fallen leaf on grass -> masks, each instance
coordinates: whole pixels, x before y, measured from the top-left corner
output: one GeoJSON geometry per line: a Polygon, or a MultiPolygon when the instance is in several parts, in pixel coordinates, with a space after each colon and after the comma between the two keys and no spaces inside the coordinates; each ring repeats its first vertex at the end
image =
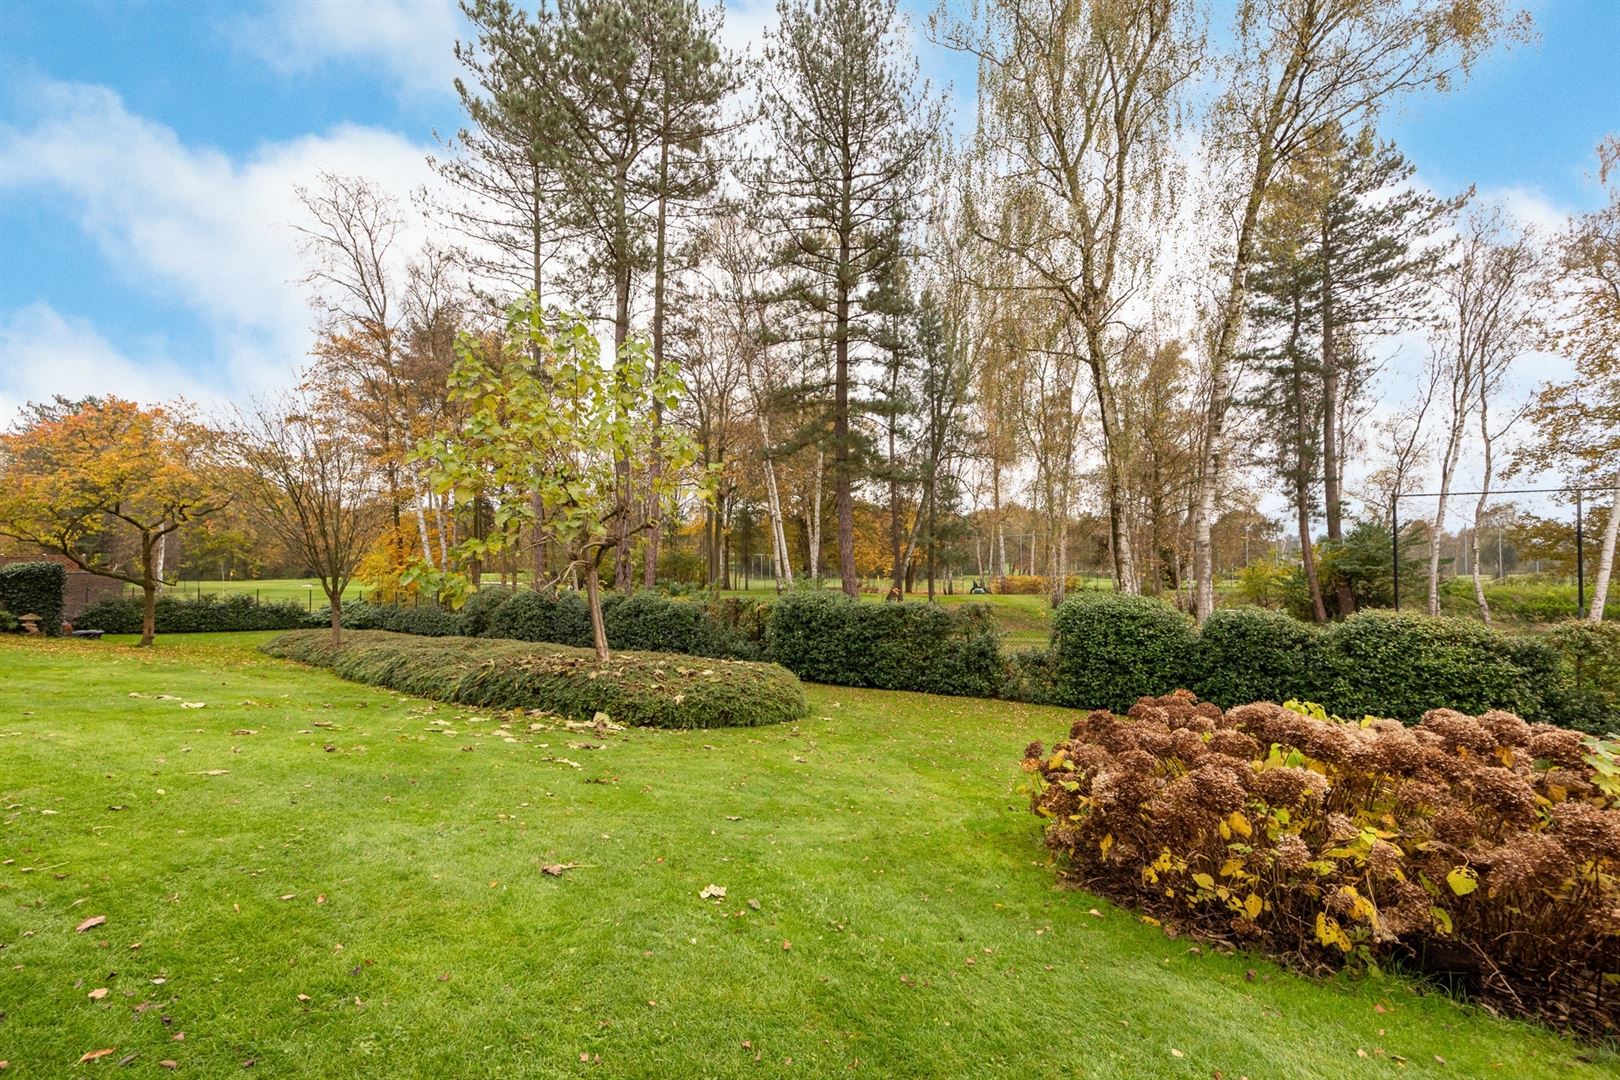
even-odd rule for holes
{"type": "Polygon", "coordinates": [[[81,933],[105,923],[108,918],[104,915],[96,915],[88,918],[77,925],[75,932],[81,933]]]}
{"type": "Polygon", "coordinates": [[[297,995],[297,1000],[300,1002],[306,1003],[312,1000],[310,996],[306,994],[301,993],[297,995]]]}
{"type": "Polygon", "coordinates": [[[1170,1052],[1173,1057],[1180,1058],[1184,1057],[1183,1052],[1175,1048],[1171,1048],[1170,1052]]]}
{"type": "Polygon", "coordinates": [[[206,707],[206,703],[202,702],[182,702],[181,707],[188,709],[200,709],[206,707]]]}
{"type": "Polygon", "coordinates": [[[750,898],[747,902],[748,907],[756,911],[761,909],[760,901],[756,899],[750,898]]]}
{"type": "Polygon", "coordinates": [[[784,939],[782,946],[783,951],[790,951],[792,946],[790,941],[784,939]]]}
{"type": "Polygon", "coordinates": [[[178,1068],[178,1062],[173,1059],[166,1059],[159,1062],[159,1066],[165,1069],[172,1070],[178,1068]]]}
{"type": "Polygon", "coordinates": [[[87,1052],[79,1059],[78,1063],[81,1064],[87,1063],[109,1055],[116,1051],[116,1046],[87,1052]]]}
{"type": "Polygon", "coordinates": [[[546,864],[541,867],[543,873],[549,876],[560,877],[564,872],[579,867],[583,864],[573,863],[556,863],[554,864],[546,864]]]}
{"type": "Polygon", "coordinates": [[[700,898],[704,899],[719,898],[724,898],[726,895],[726,888],[715,884],[710,884],[700,891],[700,898]]]}
{"type": "Polygon", "coordinates": [[[282,901],[289,901],[295,897],[297,893],[289,893],[289,894],[280,895],[279,899],[282,901]]]}
{"type": "Polygon", "coordinates": [[[224,769],[214,769],[202,772],[201,775],[208,776],[219,776],[228,774],[230,770],[224,769]]]}
{"type": "Polygon", "coordinates": [[[89,992],[87,996],[92,1000],[97,1001],[101,1000],[106,997],[109,992],[106,987],[100,987],[89,992]]]}

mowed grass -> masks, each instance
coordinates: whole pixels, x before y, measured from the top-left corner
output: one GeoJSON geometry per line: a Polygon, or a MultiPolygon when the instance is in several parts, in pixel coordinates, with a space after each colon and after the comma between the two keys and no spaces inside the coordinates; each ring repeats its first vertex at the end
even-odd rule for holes
{"type": "Polygon", "coordinates": [[[1092,895],[1059,887],[1017,783],[1022,745],[1065,731],[1073,714],[1008,703],[812,686],[812,718],[795,726],[685,733],[637,730],[597,737],[398,696],[250,651],[260,634],[169,637],[144,653],[121,642],[0,642],[0,1055],[12,1077],[81,1075],[131,1059],[119,1075],[237,1076],[311,1077],[788,1076],[969,1077],[1613,1077],[1617,1059],[1529,1025],[1501,1021],[1395,979],[1311,981],[1258,959],[1174,939],[1092,895]],[[724,900],[699,898],[709,884],[725,887],[724,900]],[[81,1054],[113,1052],[78,1070],[81,1054]]]}
{"type": "MultiPolygon", "coordinates": [[[[253,596],[265,603],[290,601],[314,608],[323,607],[326,603],[325,593],[317,579],[289,579],[227,580],[186,580],[164,590],[169,595],[190,598],[200,595],[217,595],[224,596],[242,594],[253,596]]],[[[344,600],[360,599],[371,591],[360,582],[350,582],[344,593],[344,600]]],[[[125,590],[127,595],[140,596],[140,590],[131,587],[125,590]]]]}

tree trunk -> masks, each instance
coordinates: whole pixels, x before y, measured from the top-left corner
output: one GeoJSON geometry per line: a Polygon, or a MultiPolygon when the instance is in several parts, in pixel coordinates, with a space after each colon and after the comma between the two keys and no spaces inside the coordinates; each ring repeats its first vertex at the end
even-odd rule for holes
{"type": "Polygon", "coordinates": [[[1439,586],[1439,568],[1441,549],[1441,536],[1444,526],[1446,507],[1460,449],[1462,423],[1459,419],[1454,419],[1442,463],[1441,479],[1436,510],[1431,531],[1428,576],[1428,614],[1435,616],[1440,615],[1439,586]]]}
{"type": "MultiPolygon", "coordinates": [[[[143,612],[141,637],[138,645],[144,647],[152,646],[155,635],[155,613],[156,581],[149,576],[143,584],[143,612]]],[[[55,633],[57,628],[41,627],[43,633],[55,633]]]]}
{"type": "MultiPolygon", "coordinates": [[[[615,178],[614,197],[614,285],[615,293],[613,361],[616,365],[629,337],[629,305],[631,286],[631,275],[627,210],[627,166],[621,166],[615,178]]],[[[630,539],[632,526],[631,465],[627,458],[621,457],[615,464],[617,487],[614,559],[615,563],[615,588],[622,592],[628,592],[632,586],[630,539]]]]}
{"type": "MultiPolygon", "coordinates": [[[[1320,287],[1322,330],[1323,489],[1327,539],[1334,544],[1341,543],[1343,538],[1339,419],[1340,373],[1337,351],[1337,328],[1334,301],[1333,261],[1330,223],[1324,218],[1321,239],[1322,277],[1320,287]]],[[[1340,617],[1346,617],[1354,612],[1354,597],[1348,581],[1341,578],[1335,584],[1335,606],[1340,617]]]]}
{"type": "Polygon", "coordinates": [[[586,587],[595,654],[598,661],[605,662],[610,658],[599,592],[600,560],[601,556],[599,551],[596,559],[584,563],[586,587]]]}
{"type": "Polygon", "coordinates": [[[330,630],[331,642],[334,648],[341,646],[342,615],[342,589],[329,589],[328,593],[330,613],[330,630]]]}
{"type": "Polygon", "coordinates": [[[1587,617],[1589,621],[1598,622],[1603,620],[1616,551],[1617,538],[1620,534],[1620,471],[1617,471],[1612,491],[1613,497],[1609,508],[1593,586],[1593,592],[1587,617]]]}
{"type": "Polygon", "coordinates": [[[813,581],[819,584],[821,573],[821,540],[822,536],[821,521],[823,494],[823,480],[825,464],[825,453],[823,448],[818,445],[816,453],[816,465],[812,488],[812,499],[807,516],[807,532],[809,567],[809,574],[813,581]]]}
{"type": "MultiPolygon", "coordinates": [[[[1135,595],[1141,591],[1126,514],[1127,502],[1122,447],[1124,434],[1119,427],[1112,386],[1104,367],[1100,332],[1088,335],[1088,348],[1092,353],[1090,364],[1097,396],[1104,457],[1115,587],[1118,591],[1135,595]]],[[[1061,587],[1056,594],[1061,603],[1061,587]]]]}
{"type": "Polygon", "coordinates": [[[859,595],[854,549],[853,481],[849,442],[850,436],[849,411],[849,363],[847,333],[849,302],[847,291],[841,288],[838,304],[837,340],[835,344],[834,464],[835,478],[835,497],[841,582],[844,593],[852,598],[859,595]]]}
{"type": "Polygon", "coordinates": [[[1483,622],[1488,626],[1493,622],[1484,589],[1481,566],[1482,558],[1480,540],[1483,531],[1484,515],[1493,477],[1493,439],[1488,422],[1488,382],[1482,373],[1479,395],[1480,424],[1483,446],[1483,476],[1480,493],[1475,506],[1472,569],[1473,585],[1476,602],[1483,622]]]}
{"type": "MultiPolygon", "coordinates": [[[[667,140],[661,142],[658,178],[658,192],[656,222],[652,330],[653,377],[655,382],[662,369],[665,341],[664,325],[665,309],[667,228],[667,202],[669,147],[667,140]]],[[[659,450],[663,403],[655,398],[652,409],[652,454],[649,466],[650,479],[648,505],[650,509],[649,520],[661,518],[661,508],[656,503],[654,494],[661,469],[659,450]]],[[[661,528],[649,529],[644,555],[643,585],[652,589],[656,584],[661,528]]]]}

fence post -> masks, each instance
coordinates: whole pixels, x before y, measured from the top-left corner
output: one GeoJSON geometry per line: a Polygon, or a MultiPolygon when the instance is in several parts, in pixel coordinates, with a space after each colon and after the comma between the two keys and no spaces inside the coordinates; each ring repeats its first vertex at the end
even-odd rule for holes
{"type": "Polygon", "coordinates": [[[1584,538],[1582,488],[1576,487],[1576,531],[1577,609],[1577,618],[1583,616],[1585,612],[1584,575],[1584,538]]]}

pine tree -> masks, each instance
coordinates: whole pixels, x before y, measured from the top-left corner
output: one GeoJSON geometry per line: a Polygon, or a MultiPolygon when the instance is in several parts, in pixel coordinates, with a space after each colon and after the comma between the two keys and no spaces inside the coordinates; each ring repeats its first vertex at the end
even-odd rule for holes
{"type": "Polygon", "coordinates": [[[894,219],[908,220],[920,178],[920,165],[939,123],[940,108],[918,76],[916,61],[903,52],[904,29],[892,0],[780,0],[779,25],[768,41],[762,92],[764,112],[773,137],[773,154],[757,179],[783,241],[784,261],[798,274],[792,298],[825,320],[831,339],[831,434],[840,567],[844,592],[854,597],[858,591],[854,552],[855,437],[852,429],[854,345],[869,336],[872,314],[865,301],[867,287],[899,252],[890,235],[894,219]]]}

